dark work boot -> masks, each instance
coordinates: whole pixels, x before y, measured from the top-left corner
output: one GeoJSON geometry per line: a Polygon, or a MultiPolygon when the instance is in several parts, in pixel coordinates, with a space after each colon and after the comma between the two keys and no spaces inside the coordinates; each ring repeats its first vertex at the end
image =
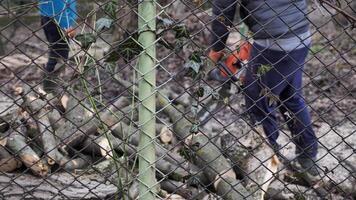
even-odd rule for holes
{"type": "Polygon", "coordinates": [[[316,161],[317,160],[310,158],[302,157],[298,156],[300,157],[297,157],[297,161],[303,170],[304,171],[308,173],[313,176],[318,176],[319,174],[319,172],[317,168],[316,161]]]}

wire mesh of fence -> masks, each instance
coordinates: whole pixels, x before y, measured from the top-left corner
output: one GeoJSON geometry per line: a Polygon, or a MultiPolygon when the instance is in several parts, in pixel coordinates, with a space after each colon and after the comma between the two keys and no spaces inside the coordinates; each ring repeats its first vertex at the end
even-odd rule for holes
{"type": "Polygon", "coordinates": [[[157,1],[149,0],[0,0],[0,199],[229,199],[356,199],[356,133],[356,45],[355,40],[356,2],[351,0],[242,1],[232,0],[161,0],[157,1]]]}

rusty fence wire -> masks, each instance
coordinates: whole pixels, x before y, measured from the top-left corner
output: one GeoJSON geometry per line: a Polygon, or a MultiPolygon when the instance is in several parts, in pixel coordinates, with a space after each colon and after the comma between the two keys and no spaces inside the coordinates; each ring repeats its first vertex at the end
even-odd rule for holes
{"type": "Polygon", "coordinates": [[[142,0],[0,0],[0,199],[197,199],[356,199],[356,31],[356,2],[351,0],[320,0],[308,1],[162,0],[158,1],[142,0]],[[142,118],[143,109],[149,118],[142,118]],[[142,67],[151,64],[153,70],[142,67]],[[146,84],[147,88],[141,88],[141,83],[146,84]]]}

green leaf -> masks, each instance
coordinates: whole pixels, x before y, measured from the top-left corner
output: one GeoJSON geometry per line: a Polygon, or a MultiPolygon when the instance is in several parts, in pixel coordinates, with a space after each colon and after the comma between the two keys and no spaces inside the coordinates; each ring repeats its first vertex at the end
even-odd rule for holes
{"type": "Polygon", "coordinates": [[[174,21],[168,18],[165,18],[157,17],[157,27],[159,28],[163,28],[165,29],[173,26],[175,23],[174,21]]]}
{"type": "Polygon", "coordinates": [[[265,74],[272,69],[272,66],[270,65],[262,65],[258,68],[257,73],[258,74],[256,75],[261,76],[265,74]]]}
{"type": "Polygon", "coordinates": [[[216,91],[214,91],[211,93],[213,100],[219,100],[220,98],[220,94],[216,91]]]}
{"type": "Polygon", "coordinates": [[[105,56],[106,56],[105,62],[116,62],[120,57],[125,59],[126,63],[127,62],[131,60],[136,56],[142,52],[143,50],[142,46],[137,42],[137,34],[135,34],[127,38],[122,42],[118,44],[113,46],[105,56]]]}
{"type": "Polygon", "coordinates": [[[194,74],[189,74],[192,75],[194,77],[199,74],[200,69],[203,64],[201,57],[202,56],[202,52],[198,51],[194,51],[189,57],[189,61],[184,65],[186,69],[191,69],[193,73],[194,74]]]}
{"type": "Polygon", "coordinates": [[[196,117],[198,112],[198,107],[194,106],[193,107],[192,105],[191,110],[193,117],[196,117]]]}
{"type": "Polygon", "coordinates": [[[203,97],[204,95],[205,90],[204,87],[199,87],[196,92],[196,96],[199,97],[203,97]]]}
{"type": "Polygon", "coordinates": [[[82,49],[87,49],[91,46],[90,45],[96,42],[96,35],[95,35],[92,33],[82,33],[84,34],[80,34],[75,37],[76,40],[80,42],[82,49]]]}
{"type": "Polygon", "coordinates": [[[269,93],[269,95],[267,97],[268,101],[268,105],[271,106],[276,105],[277,104],[279,100],[278,96],[273,94],[274,93],[269,93]]]}
{"type": "Polygon", "coordinates": [[[97,32],[98,32],[102,31],[106,29],[110,29],[113,23],[113,19],[105,18],[101,18],[97,20],[95,26],[97,32]]]}
{"type": "Polygon", "coordinates": [[[118,6],[116,1],[112,0],[113,1],[109,1],[106,5],[105,3],[104,10],[105,12],[110,18],[115,19],[116,19],[116,11],[118,8],[118,6]]]}
{"type": "Polygon", "coordinates": [[[313,54],[316,54],[322,52],[323,49],[324,51],[324,47],[322,45],[318,44],[314,44],[314,46],[313,44],[309,51],[313,54]]]}
{"type": "Polygon", "coordinates": [[[193,124],[190,130],[190,133],[198,133],[199,129],[199,125],[197,124],[193,124]]]}
{"type": "Polygon", "coordinates": [[[186,63],[185,63],[184,67],[188,69],[194,70],[192,71],[196,73],[194,74],[198,74],[200,70],[201,63],[198,63],[192,60],[190,60],[186,63]]]}
{"type": "Polygon", "coordinates": [[[202,62],[201,55],[202,57],[202,52],[198,51],[194,51],[189,57],[189,59],[194,61],[198,63],[201,63],[202,62]]]}
{"type": "Polygon", "coordinates": [[[114,50],[110,50],[106,53],[105,54],[105,59],[104,61],[108,63],[112,63],[118,61],[120,58],[120,56],[118,52],[114,50]]]}
{"type": "Polygon", "coordinates": [[[176,45],[174,45],[162,38],[161,37],[158,41],[158,45],[159,44],[163,46],[168,49],[173,50],[174,50],[175,46],[176,45]]]}
{"type": "Polygon", "coordinates": [[[269,88],[263,88],[260,92],[259,96],[261,97],[265,97],[267,100],[268,105],[271,106],[276,105],[279,101],[279,97],[273,93],[272,92],[269,88]]]}
{"type": "Polygon", "coordinates": [[[175,25],[177,26],[173,27],[174,32],[175,30],[175,37],[176,39],[183,38],[189,38],[190,36],[189,31],[188,31],[186,26],[183,24],[178,24],[180,25],[175,25]]]}

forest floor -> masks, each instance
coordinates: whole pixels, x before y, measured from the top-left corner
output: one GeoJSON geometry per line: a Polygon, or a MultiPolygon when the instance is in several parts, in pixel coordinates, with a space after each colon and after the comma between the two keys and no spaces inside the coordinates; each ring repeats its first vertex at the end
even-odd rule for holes
{"type": "MultiPolygon", "coordinates": [[[[304,71],[304,95],[312,115],[314,129],[319,140],[318,166],[326,172],[327,176],[337,184],[356,185],[356,176],[353,177],[342,160],[356,167],[356,59],[355,34],[345,32],[341,34],[330,23],[319,30],[313,29],[313,41],[304,71]]],[[[0,59],[0,113],[13,105],[15,96],[13,90],[13,85],[28,83],[34,85],[40,83],[42,68],[46,62],[46,45],[42,31],[36,32],[33,36],[31,28],[20,27],[15,36],[10,40],[14,43],[8,45],[8,55],[0,59]],[[7,67],[1,66],[4,62],[7,67]]],[[[34,177],[28,173],[26,169],[21,169],[14,173],[0,175],[0,197],[7,192],[18,191],[20,197],[24,197],[22,186],[28,184],[32,184],[34,194],[45,190],[49,193],[42,193],[44,200],[53,197],[60,199],[65,196],[69,197],[74,193],[81,193],[85,199],[99,199],[105,197],[105,192],[111,199],[116,188],[94,173],[86,171],[77,173],[57,172],[45,179],[34,177]]],[[[243,124],[242,120],[235,117],[236,112],[242,112],[243,95],[234,93],[231,98],[230,106],[218,112],[212,120],[202,128],[213,133],[225,134],[227,133],[239,135],[239,127],[243,124]]],[[[187,57],[188,53],[186,52],[163,59],[161,65],[165,67],[158,70],[158,83],[163,85],[160,87],[170,88],[175,87],[176,81],[164,82],[169,78],[167,71],[172,74],[177,73],[184,63],[180,56],[187,57]]],[[[104,101],[111,102],[123,92],[119,84],[108,81],[111,77],[105,73],[106,68],[100,71],[103,81],[104,101]]],[[[283,125],[279,142],[284,146],[283,153],[290,158],[294,153],[294,146],[291,141],[291,136],[287,128],[283,125]]],[[[310,193],[310,199],[318,199],[309,188],[290,184],[286,185],[277,180],[272,183],[271,187],[278,188],[285,188],[283,192],[293,191],[303,193],[310,193]]],[[[185,91],[185,87],[189,87],[190,82],[184,78],[178,78],[181,87],[175,88],[175,94],[182,95],[185,91]]],[[[120,77],[132,77],[130,66],[119,67],[120,77]]],[[[199,25],[191,25],[198,20],[192,16],[189,23],[192,29],[200,30],[199,25]]],[[[207,39],[208,31],[203,29],[203,35],[199,42],[204,43],[207,39]]],[[[157,52],[164,52],[160,48],[157,52]]],[[[32,198],[29,192],[27,197],[32,198]]]]}

